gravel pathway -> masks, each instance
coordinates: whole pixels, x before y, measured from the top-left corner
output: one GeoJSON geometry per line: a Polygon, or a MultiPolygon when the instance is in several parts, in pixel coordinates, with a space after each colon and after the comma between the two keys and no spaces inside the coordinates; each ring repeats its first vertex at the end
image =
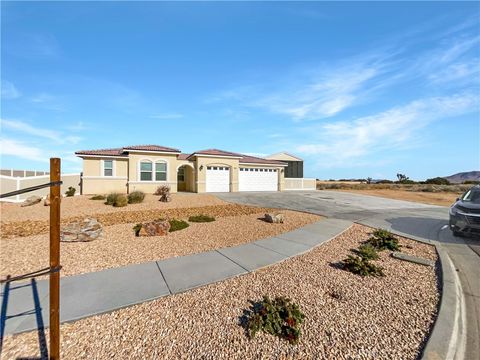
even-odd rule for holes
{"type": "MultiPolygon", "coordinates": [[[[341,260],[369,236],[371,228],[355,225],[335,239],[305,254],[265,269],[187,292],[72,323],[62,325],[62,356],[66,359],[102,359],[106,358],[137,359],[376,359],[415,359],[419,354],[436,314],[439,297],[435,269],[394,259],[385,251],[377,263],[384,267],[386,276],[382,278],[359,277],[330,265],[341,260]],[[243,310],[249,307],[248,300],[259,300],[264,294],[289,297],[300,305],[307,318],[302,326],[303,334],[298,345],[291,345],[272,336],[260,334],[253,340],[248,340],[238,322],[243,310]]],[[[40,356],[37,331],[5,338],[3,356],[8,358],[40,356]]],[[[414,255],[436,258],[434,247],[400,237],[400,241],[414,255]]]]}
{"type": "MultiPolygon", "coordinates": [[[[242,244],[263,238],[277,235],[320,220],[321,216],[291,211],[282,211],[285,215],[285,222],[281,224],[269,224],[258,218],[263,217],[263,213],[245,215],[221,217],[210,223],[190,223],[189,227],[183,230],[170,233],[165,237],[161,236],[151,237],[135,237],[132,229],[135,223],[119,224],[105,227],[103,238],[90,242],[61,243],[61,252],[62,276],[66,276],[109,268],[185,255],[242,244]]],[[[9,274],[13,276],[26,273],[48,266],[49,250],[49,234],[42,234],[1,240],[0,268],[2,278],[9,274]]],[[[251,208],[257,212],[259,208],[251,208]]]]}

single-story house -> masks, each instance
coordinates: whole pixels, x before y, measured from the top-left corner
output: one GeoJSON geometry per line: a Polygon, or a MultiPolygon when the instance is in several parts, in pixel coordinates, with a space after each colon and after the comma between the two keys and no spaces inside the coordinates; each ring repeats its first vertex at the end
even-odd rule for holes
{"type": "Polygon", "coordinates": [[[197,151],[190,154],[186,154],[177,149],[156,145],[141,145],[110,149],[76,151],[76,155],[83,159],[82,194],[101,194],[115,191],[124,193],[140,190],[151,194],[161,185],[169,185],[172,192],[183,191],[203,193],[208,192],[267,191],[281,191],[285,189],[285,176],[294,177],[303,176],[303,160],[286,153],[275,154],[272,158],[263,158],[215,149],[197,151]],[[294,165],[296,170],[289,169],[291,162],[302,162],[301,168],[302,172],[298,172],[298,163],[294,165]]]}

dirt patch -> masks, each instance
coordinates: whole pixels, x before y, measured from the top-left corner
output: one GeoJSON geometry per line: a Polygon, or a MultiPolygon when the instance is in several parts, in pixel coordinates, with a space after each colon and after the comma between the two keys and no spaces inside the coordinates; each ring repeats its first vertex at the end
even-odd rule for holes
{"type": "MultiPolygon", "coordinates": [[[[262,238],[277,235],[314,222],[320,220],[319,216],[291,211],[282,211],[285,215],[285,222],[281,224],[270,224],[258,219],[264,214],[258,212],[258,208],[254,208],[258,213],[249,214],[250,209],[244,214],[237,211],[234,216],[224,216],[229,212],[224,212],[222,217],[217,217],[216,221],[208,223],[190,223],[189,227],[183,230],[170,233],[166,236],[142,237],[135,237],[133,229],[134,221],[105,227],[103,237],[91,242],[61,242],[61,252],[62,276],[84,273],[109,268],[185,255],[242,244],[262,238]]],[[[1,243],[2,251],[0,256],[2,278],[9,274],[13,276],[28,273],[48,266],[49,252],[49,234],[31,236],[8,239],[2,239],[1,243]]],[[[183,219],[189,216],[184,213],[179,213],[183,219]]],[[[122,215],[130,214],[123,211],[122,215]]],[[[180,211],[179,208],[171,211],[180,211]]]]}
{"type": "Polygon", "coordinates": [[[440,192],[436,193],[422,192],[417,192],[402,190],[390,190],[386,189],[382,190],[360,190],[342,189],[337,190],[338,191],[355,193],[374,196],[394,199],[399,200],[409,201],[416,202],[433,205],[446,206],[451,206],[456,200],[456,198],[462,193],[448,193],[440,192]]]}
{"type": "MultiPolygon", "coordinates": [[[[375,262],[384,268],[385,278],[361,277],[328,265],[341,260],[370,235],[371,228],[355,225],[340,236],[308,253],[256,272],[176,295],[72,323],[62,325],[61,349],[63,358],[85,359],[90,358],[167,358],[250,359],[268,358],[281,359],[414,359],[418,357],[436,314],[439,298],[435,269],[391,258],[388,252],[381,252],[381,259],[375,262]],[[287,296],[300,305],[306,316],[299,345],[291,345],[273,336],[258,334],[254,340],[247,340],[238,320],[249,305],[248,300],[258,300],[265,294],[273,296],[287,296]]],[[[37,331],[5,338],[3,355],[7,358],[40,356],[37,331]]],[[[427,253],[436,259],[435,248],[400,237],[400,244],[412,246],[411,251],[420,256],[427,253]]]]}

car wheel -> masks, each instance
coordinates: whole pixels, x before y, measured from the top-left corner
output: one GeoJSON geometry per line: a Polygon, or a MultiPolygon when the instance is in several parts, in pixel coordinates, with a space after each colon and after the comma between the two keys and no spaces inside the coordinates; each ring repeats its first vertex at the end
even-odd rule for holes
{"type": "Polygon", "coordinates": [[[453,235],[456,237],[463,237],[463,233],[459,231],[455,230],[452,230],[453,235]]]}

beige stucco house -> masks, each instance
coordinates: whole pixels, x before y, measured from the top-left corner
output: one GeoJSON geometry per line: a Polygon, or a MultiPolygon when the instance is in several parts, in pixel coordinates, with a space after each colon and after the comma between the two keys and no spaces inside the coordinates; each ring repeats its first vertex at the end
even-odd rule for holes
{"type": "Polygon", "coordinates": [[[166,184],[170,186],[172,192],[183,191],[203,193],[204,192],[268,191],[283,191],[285,184],[285,170],[289,165],[282,161],[251,156],[215,149],[202,150],[190,154],[186,154],[177,149],[155,145],[142,145],[111,149],[76,151],[76,155],[83,159],[82,194],[103,194],[115,191],[125,193],[139,190],[152,194],[158,186],[166,184]]]}

